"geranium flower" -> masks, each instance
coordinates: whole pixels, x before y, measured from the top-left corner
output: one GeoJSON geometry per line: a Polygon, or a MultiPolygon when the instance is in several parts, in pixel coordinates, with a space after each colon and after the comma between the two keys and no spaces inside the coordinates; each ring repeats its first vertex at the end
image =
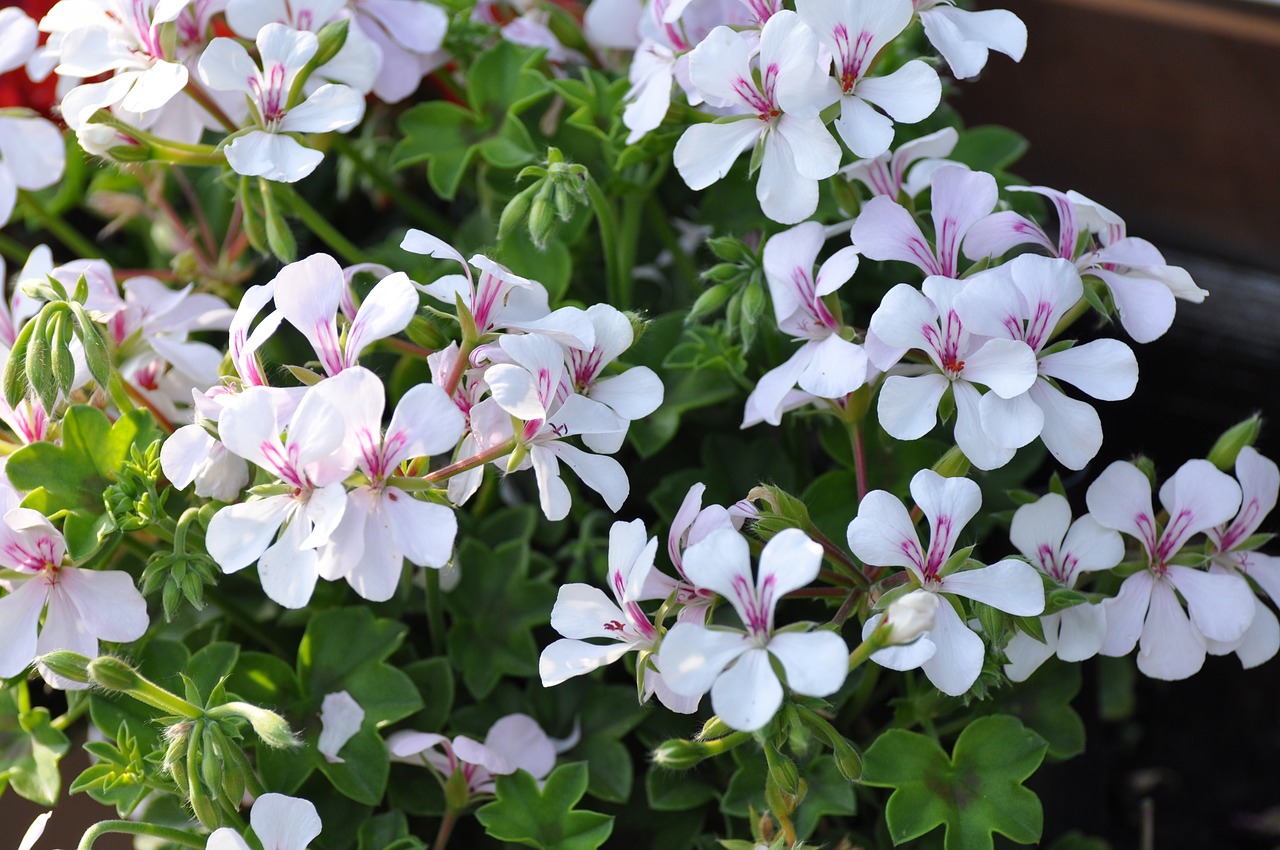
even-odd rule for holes
{"type": "Polygon", "coordinates": [[[1099,654],[1122,657],[1139,644],[1137,668],[1154,679],[1183,680],[1200,670],[1206,655],[1206,639],[1224,642],[1239,641],[1254,617],[1255,601],[1247,582],[1240,575],[1206,572],[1172,562],[1193,535],[1230,521],[1241,502],[1241,489],[1233,479],[1205,460],[1191,460],[1184,464],[1160,489],[1160,500],[1170,519],[1161,527],[1152,508],[1150,481],[1134,464],[1118,461],[1111,464],[1091,485],[1085,497],[1091,514],[1100,524],[1138,539],[1146,558],[1146,568],[1124,579],[1117,596],[1105,602],[1109,629],[1099,654]],[[1178,593],[1186,602],[1187,612],[1178,599],[1178,593]]]}
{"type": "Polygon", "coordinates": [[[976,76],[986,64],[990,49],[1000,52],[1019,62],[1025,53],[1027,38],[1026,25],[1009,10],[997,9],[973,11],[954,6],[952,0],[914,0],[915,10],[921,22],[926,36],[947,62],[957,79],[968,79],[976,76]]]}
{"type": "Polygon", "coordinates": [[[802,695],[822,697],[835,692],[846,678],[849,650],[838,634],[828,630],[802,631],[774,629],[775,604],[787,593],[805,586],[816,578],[822,561],[822,548],[797,529],[785,529],[765,544],[754,583],[751,574],[750,551],[746,538],[734,530],[721,529],[684,551],[683,571],[696,586],[714,591],[729,600],[747,631],[678,622],[666,633],[659,650],[659,668],[674,693],[696,698],[710,691],[713,709],[727,725],[746,732],[762,728],[777,712],[783,701],[783,687],[773,669],[771,658],[781,663],[790,689],[802,695]]]}
{"type": "MultiPolygon", "coordinates": [[[[1065,498],[1055,493],[1049,493],[1034,503],[1022,506],[1015,512],[1010,529],[1010,538],[1016,548],[1039,570],[1063,587],[1073,588],[1082,572],[1106,570],[1117,565],[1124,557],[1123,541],[1116,531],[1104,528],[1088,514],[1071,523],[1070,507],[1065,498]]],[[[1096,655],[1106,635],[1106,618],[1104,605],[1086,602],[1040,618],[1045,642],[1019,631],[1005,647],[1010,662],[1004,669],[1012,681],[1025,681],[1045,660],[1054,655],[1068,662],[1082,661],[1096,655]]]]}
{"type": "MultiPolygon", "coordinates": [[[[927,468],[916,473],[910,484],[911,494],[928,521],[931,541],[923,548],[907,509],[898,498],[883,490],[872,491],[860,502],[857,517],[848,525],[847,536],[851,551],[867,565],[906,567],[916,585],[939,596],[934,627],[911,644],[884,648],[870,656],[875,662],[895,670],[921,668],[932,683],[947,695],[958,696],[968,691],[981,672],[985,652],[982,639],[970,629],[948,597],[963,597],[1017,616],[1036,616],[1044,610],[1043,583],[1031,565],[1011,559],[976,569],[944,573],[961,529],[975,516],[981,504],[981,492],[977,484],[968,478],[946,478],[927,468]]],[[[879,614],[864,623],[864,640],[881,623],[879,614]]]]}
{"type": "Polygon", "coordinates": [[[253,105],[254,127],[236,137],[223,149],[229,165],[237,173],[282,182],[295,182],[309,175],[323,159],[322,152],[303,146],[290,133],[320,133],[348,130],[361,120],[364,110],[364,98],[353,88],[338,84],[324,84],[295,106],[287,103],[294,80],[319,49],[314,33],[294,30],[277,23],[268,23],[258,32],[256,41],[262,65],[260,69],[242,45],[230,38],[215,38],[200,59],[198,70],[203,83],[218,91],[243,92],[253,105]]]}
{"type": "Polygon", "coordinates": [[[544,687],[550,687],[614,662],[632,650],[641,652],[638,674],[641,682],[640,696],[642,703],[655,693],[660,701],[672,711],[690,713],[696,710],[698,699],[680,696],[671,691],[652,657],[658,638],[656,628],[637,603],[646,598],[645,590],[653,570],[658,539],[645,537],[645,527],[640,519],[629,523],[617,522],[610,528],[607,582],[614,598],[613,602],[596,587],[578,583],[561,586],[551,614],[551,626],[564,637],[545,647],[540,657],[539,672],[544,687]],[[603,639],[607,643],[590,643],[587,639],[603,639]]]}
{"type": "Polygon", "coordinates": [[[482,743],[461,734],[451,740],[440,734],[405,730],[390,734],[386,742],[393,761],[425,765],[437,772],[443,782],[459,771],[463,776],[470,796],[494,793],[497,776],[510,774],[522,768],[538,780],[546,777],[554,766],[556,758],[556,745],[530,716],[518,713],[505,716],[493,724],[482,743]]]}
{"type": "Polygon", "coordinates": [[[674,152],[675,167],[691,189],[701,190],[723,178],[743,151],[754,144],[762,146],[757,194],[764,215],[779,223],[794,224],[811,216],[818,203],[818,181],[833,175],[840,165],[840,149],[818,114],[835,99],[834,85],[817,60],[819,45],[814,33],[794,12],[782,11],[771,16],[761,32],[759,46],[759,83],[751,68],[752,46],[749,38],[726,27],[717,27],[690,54],[689,65],[691,81],[710,100],[715,98],[745,113],[722,121],[692,125],[680,138],[674,152]]]}

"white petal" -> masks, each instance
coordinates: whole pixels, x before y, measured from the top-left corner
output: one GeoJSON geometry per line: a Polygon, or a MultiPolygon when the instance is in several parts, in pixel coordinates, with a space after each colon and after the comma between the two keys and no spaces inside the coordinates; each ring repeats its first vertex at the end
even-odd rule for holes
{"type": "Polygon", "coordinates": [[[889,435],[900,440],[916,440],[931,431],[937,423],[937,406],[951,383],[941,374],[934,373],[915,377],[892,375],[887,378],[881,388],[877,409],[877,414],[880,424],[889,435]]]}
{"type": "Polygon", "coordinates": [[[289,495],[279,495],[223,507],[210,521],[205,543],[210,555],[226,573],[235,572],[255,562],[268,547],[288,514],[294,509],[294,500],[289,495]]]}
{"type": "Polygon", "coordinates": [[[1071,469],[1083,469],[1098,452],[1104,439],[1100,419],[1092,406],[1084,402],[1070,398],[1044,381],[1039,379],[1032,387],[1029,394],[1044,414],[1044,422],[1040,437],[1056,460],[1071,469]]]}
{"type": "Polygon", "coordinates": [[[985,651],[982,639],[963,623],[953,607],[945,601],[938,606],[935,627],[928,635],[937,648],[933,656],[920,665],[929,679],[940,691],[951,696],[959,696],[968,691],[980,674],[985,651]]]}
{"type": "Polygon", "coordinates": [[[0,677],[7,678],[17,676],[25,670],[36,654],[37,644],[37,626],[47,598],[47,585],[39,576],[23,583],[0,600],[0,677]]]}
{"type": "Polygon", "coordinates": [[[1089,488],[1086,494],[1086,502],[1092,516],[1104,527],[1112,528],[1137,538],[1148,548],[1148,554],[1152,554],[1154,519],[1151,500],[1150,481],[1137,467],[1128,462],[1116,461],[1107,467],[1089,488]]]}
{"type": "Polygon", "coordinates": [[[920,59],[912,59],[889,75],[866,78],[859,82],[856,88],[857,95],[888,113],[897,122],[910,124],[919,122],[932,115],[940,103],[942,87],[937,72],[920,59]]]}
{"type": "MultiPolygon", "coordinates": [[[[966,381],[959,380],[952,383],[956,410],[954,436],[957,445],[977,469],[988,470],[999,468],[1012,459],[1017,450],[999,446],[989,437],[982,427],[981,398],[974,386],[966,381]]],[[[1001,340],[990,340],[989,344],[1001,340]]]]}
{"type": "Polygon", "coordinates": [[[812,355],[798,379],[800,389],[820,398],[838,399],[858,389],[865,383],[868,360],[865,350],[859,345],[846,341],[835,333],[823,340],[810,342],[805,345],[812,349],[812,355]]]}
{"type": "Polygon", "coordinates": [[[705,189],[725,176],[741,153],[757,139],[764,128],[764,124],[753,116],[724,123],[696,124],[688,128],[677,143],[674,152],[674,162],[679,173],[689,187],[696,190],[705,189]]]}
{"type": "Polygon", "coordinates": [[[752,648],[742,653],[735,663],[716,679],[711,689],[712,707],[723,722],[735,729],[743,731],[755,731],[770,721],[782,704],[783,689],[770,664],[768,653],[764,649],[752,648]]]}
{"type": "Polygon", "coordinates": [[[1114,657],[1125,655],[1133,649],[1143,631],[1144,622],[1147,616],[1153,590],[1154,581],[1149,571],[1143,570],[1125,579],[1116,597],[1103,601],[1107,623],[1107,633],[1098,654],[1114,657]]]}
{"type": "Polygon", "coordinates": [[[391,536],[397,547],[410,562],[423,567],[442,568],[451,561],[457,529],[457,520],[454,511],[447,506],[420,501],[392,486],[384,490],[382,507],[387,516],[391,536]]]}
{"type": "Polygon", "coordinates": [[[560,639],[543,649],[539,661],[539,674],[543,687],[552,687],[576,676],[583,675],[614,662],[637,647],[627,642],[615,642],[598,645],[579,640],[560,639]]]}
{"type": "Polygon", "coordinates": [[[1196,459],[1187,462],[1160,488],[1159,495],[1162,504],[1169,513],[1170,519],[1162,535],[1160,550],[1165,557],[1172,557],[1192,535],[1212,527],[1224,524],[1235,516],[1242,499],[1240,487],[1232,477],[1217,469],[1208,460],[1196,459]]]}
{"type": "Polygon", "coordinates": [[[345,85],[327,84],[321,86],[301,103],[289,110],[280,124],[280,131],[285,132],[322,133],[335,131],[344,132],[359,122],[364,112],[364,97],[355,89],[345,85]]]}
{"type": "Polygon", "coordinates": [[[863,159],[878,157],[888,151],[894,136],[893,122],[860,97],[856,95],[846,95],[841,98],[841,111],[835,122],[835,127],[841,138],[856,156],[863,159]]]}
{"type": "Polygon", "coordinates": [[[826,630],[817,630],[806,633],[787,632],[774,635],[769,642],[768,651],[777,657],[781,662],[786,674],[787,684],[794,692],[808,696],[823,697],[836,692],[843,683],[847,675],[849,649],[837,633],[826,630]]]}
{"type": "Polygon", "coordinates": [[[1117,532],[1103,527],[1090,515],[1085,515],[1073,523],[1063,542],[1062,549],[1064,555],[1077,559],[1076,571],[1081,572],[1108,569],[1117,565],[1124,558],[1124,546],[1123,541],[1117,532]]]}
{"type": "Polygon", "coordinates": [[[354,365],[361,351],[371,342],[394,335],[407,327],[418,307],[418,295],[407,275],[402,272],[397,272],[384,278],[376,284],[362,303],[348,333],[345,348],[348,365],[354,365]]]}
{"type": "MultiPolygon", "coordinates": [[[[911,643],[886,647],[872,654],[871,659],[878,664],[893,670],[904,671],[918,668],[936,652],[937,647],[929,637],[929,633],[925,632],[911,643]]],[[[882,612],[871,616],[863,625],[862,638],[865,642],[884,619],[886,613],[882,612]]],[[[948,604],[935,594],[935,598],[941,606],[948,604]]]]}
{"type": "Polygon", "coordinates": [[[632,421],[644,418],[655,411],[661,405],[664,395],[664,387],[659,377],[648,367],[640,366],[631,368],[620,374],[595,382],[588,393],[588,397],[609,407],[625,420],[632,421]]]}
{"type": "Polygon", "coordinates": [[[1172,587],[1167,581],[1157,580],[1153,586],[1150,609],[1142,632],[1137,662],[1139,670],[1149,677],[1170,681],[1185,679],[1199,671],[1203,665],[1206,652],[1204,642],[1196,632],[1177,599],[1172,587]]]}
{"type": "Polygon", "coordinates": [[[286,527],[279,540],[262,553],[258,565],[259,578],[264,592],[271,600],[286,608],[297,609],[304,607],[310,600],[319,575],[319,557],[315,549],[304,547],[307,523],[295,519],[286,527]]]}
{"type": "Polygon", "coordinates": [[[61,570],[60,580],[54,593],[63,595],[74,604],[86,629],[98,639],[116,642],[131,642],[141,637],[150,625],[145,601],[129,574],[121,571],[101,571],[66,567],[61,570]]]}
{"type": "Polygon", "coordinates": [[[297,182],[311,173],[324,158],[321,152],[304,146],[292,137],[263,131],[252,131],[235,139],[224,150],[228,164],[236,173],[248,176],[260,176],[276,182],[297,182]]]}
{"type": "Polygon", "coordinates": [[[627,618],[623,611],[601,589],[585,584],[573,583],[561,586],[551,613],[551,625],[562,636],[569,639],[602,638],[618,640],[620,636],[618,630],[608,628],[612,623],[619,622],[625,623],[627,618]]]}
{"type": "Polygon", "coordinates": [[[314,805],[305,799],[295,798],[275,793],[267,793],[258,798],[250,812],[250,822],[254,833],[265,847],[275,850],[302,850],[321,833],[321,822],[314,805]]]}
{"type": "Polygon", "coordinates": [[[858,506],[858,513],[847,528],[847,541],[855,556],[867,564],[875,566],[900,566],[919,571],[924,565],[924,556],[914,526],[905,507],[899,499],[886,491],[876,490],[867,494],[858,506]]]}
{"type": "Polygon", "coordinates": [[[1046,558],[1056,558],[1071,522],[1071,509],[1066,499],[1057,493],[1049,493],[1033,503],[1020,506],[1013,515],[1009,535],[1014,547],[1035,564],[1044,565],[1046,558]]]}
{"type": "Polygon", "coordinates": [[[1017,632],[1008,642],[1005,648],[1005,653],[1010,662],[1003,667],[1005,673],[1012,682],[1022,682],[1031,676],[1048,658],[1052,657],[1056,648],[1059,615],[1053,614],[1041,618],[1042,627],[1047,641],[1043,642],[1023,632],[1017,632]]]}
{"type": "Polygon", "coordinates": [[[202,82],[208,87],[217,91],[240,92],[251,93],[250,81],[257,82],[260,78],[260,71],[244,47],[232,38],[214,38],[201,54],[198,66],[198,74],[202,82]]]}
{"type": "Polygon", "coordinates": [[[1185,599],[1191,619],[1200,633],[1206,638],[1222,642],[1236,641],[1242,637],[1252,621],[1255,608],[1253,594],[1244,578],[1232,573],[1205,572],[1181,566],[1169,566],[1168,579],[1185,599]]]}
{"type": "Polygon", "coordinates": [[[1008,399],[1025,393],[1035,381],[1037,373],[1035,353],[1024,342],[1008,339],[990,339],[977,350],[964,358],[963,379],[968,381],[986,386],[1001,397],[1008,399]]]}
{"type": "Polygon", "coordinates": [[[779,532],[766,543],[760,556],[756,584],[761,603],[769,607],[768,616],[772,626],[773,607],[785,594],[806,586],[818,576],[822,561],[822,547],[812,540],[802,530],[790,528],[779,532]]]}
{"type": "Polygon", "coordinates": [[[1060,611],[1061,629],[1057,650],[1058,657],[1065,661],[1072,662],[1083,661],[1099,653],[1107,634],[1107,619],[1106,608],[1101,604],[1082,604],[1060,611]]]}
{"type": "MultiPolygon", "coordinates": [[[[43,833],[48,820],[52,816],[52,812],[46,812],[37,816],[28,828],[18,846],[17,850],[31,850],[43,833]]],[[[1,15],[8,10],[0,10],[1,15]]],[[[32,29],[34,35],[34,23],[32,29]]]]}
{"type": "MultiPolygon", "coordinates": [[[[792,150],[789,139],[780,132],[772,131],[764,136],[762,162],[757,182],[756,193],[763,213],[772,220],[785,224],[792,224],[805,220],[816,210],[819,195],[817,181],[804,175],[799,168],[798,152],[792,150]]],[[[831,171],[838,167],[838,158],[831,171]]]]}
{"type": "Polygon", "coordinates": [[[746,635],[740,632],[712,629],[686,622],[677,622],[665,635],[659,649],[659,666],[667,683],[676,694],[693,697],[707,693],[726,666],[750,648],[746,635]]]}
{"type": "Polygon", "coordinates": [[[512,763],[515,769],[524,769],[537,779],[545,777],[554,765],[556,755],[554,744],[538,724],[528,715],[518,713],[505,716],[497,720],[486,735],[485,746],[512,763]]]}
{"type": "Polygon", "coordinates": [[[1136,273],[1123,274],[1091,268],[1088,273],[1096,275],[1107,284],[1114,298],[1123,328],[1138,343],[1148,343],[1160,337],[1171,327],[1176,309],[1175,298],[1167,286],[1158,280],[1140,276],[1136,273]]]}
{"type": "Polygon", "coordinates": [[[611,510],[618,511],[629,494],[629,483],[627,474],[619,462],[610,457],[588,453],[562,442],[550,443],[546,448],[572,469],[585,484],[600,495],[611,510]]]}
{"type": "Polygon", "coordinates": [[[1248,669],[1258,666],[1274,657],[1280,649],[1280,622],[1268,607],[1255,598],[1255,616],[1248,630],[1235,650],[1244,668],[1248,669]]]}
{"type": "Polygon", "coordinates": [[[344,761],[337,755],[341,749],[360,729],[365,717],[365,712],[346,690],[327,694],[322,701],[320,721],[321,731],[317,744],[318,751],[331,763],[344,761]]]}
{"type": "Polygon", "coordinates": [[[163,107],[185,87],[188,81],[188,70],[184,65],[172,62],[158,61],[139,76],[129,93],[120,103],[122,109],[139,114],[163,107]]]}
{"type": "Polygon", "coordinates": [[[1019,560],[1009,559],[987,567],[948,574],[941,580],[940,590],[945,593],[951,593],[981,602],[1016,616],[1035,616],[1043,613],[1045,600],[1042,580],[1038,573],[1029,565],[1019,560]]]}
{"type": "Polygon", "coordinates": [[[979,406],[982,429],[995,444],[1003,448],[1020,448],[1031,442],[1042,432],[1045,422],[1044,414],[1028,392],[1009,399],[1002,398],[993,391],[982,395],[979,406]]]}
{"type": "Polygon", "coordinates": [[[1128,398],[1134,391],[1138,378],[1138,365],[1132,349],[1117,340],[1101,339],[1042,357],[1039,364],[1041,374],[1056,378],[1074,386],[1094,398],[1112,401],[1128,398]]]}

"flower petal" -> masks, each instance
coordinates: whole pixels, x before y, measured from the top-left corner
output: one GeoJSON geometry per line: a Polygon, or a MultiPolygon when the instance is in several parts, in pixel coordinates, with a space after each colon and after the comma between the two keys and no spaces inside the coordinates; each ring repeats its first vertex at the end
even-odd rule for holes
{"type": "Polygon", "coordinates": [[[782,704],[783,689],[771,666],[768,652],[759,648],[751,648],[742,653],[735,663],[717,678],[711,688],[712,707],[723,722],[735,729],[751,732],[761,728],[771,720],[782,704]]]}

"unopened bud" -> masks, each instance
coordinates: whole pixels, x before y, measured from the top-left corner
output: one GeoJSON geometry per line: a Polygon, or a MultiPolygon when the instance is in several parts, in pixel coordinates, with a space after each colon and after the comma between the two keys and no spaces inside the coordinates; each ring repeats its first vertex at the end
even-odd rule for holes
{"type": "Polygon", "coordinates": [[[534,184],[515,195],[505,206],[499,220],[498,237],[502,237],[513,230],[517,223],[522,220],[528,210],[534,193],[538,189],[538,184],[534,184]]]}
{"type": "Polygon", "coordinates": [[[1234,466],[1239,452],[1245,447],[1254,445],[1260,432],[1261,418],[1258,414],[1254,415],[1231,427],[1219,437],[1210,451],[1207,459],[1220,470],[1230,472],[1234,466]]]}
{"type": "Polygon", "coordinates": [[[242,702],[229,702],[210,711],[211,716],[220,717],[228,715],[238,716],[248,721],[260,739],[269,746],[276,749],[282,749],[297,746],[299,742],[293,734],[284,718],[273,712],[251,704],[242,702]]]}
{"type": "Polygon", "coordinates": [[[317,35],[318,48],[316,53],[309,64],[314,68],[319,68],[333,59],[346,43],[349,29],[349,18],[341,18],[324,26],[317,35]]]}
{"type": "Polygon", "coordinates": [[[747,495],[747,501],[754,503],[763,502],[765,506],[758,511],[756,519],[756,529],[766,540],[786,528],[810,529],[812,525],[807,507],[800,499],[773,485],[762,484],[752,489],[747,495]]]}
{"type": "Polygon", "coordinates": [[[940,475],[946,478],[955,478],[964,477],[970,469],[971,465],[969,460],[958,447],[952,446],[931,468],[940,475]]]}
{"type": "Polygon", "coordinates": [[[718,716],[714,715],[707,720],[703,727],[696,736],[698,741],[707,741],[717,739],[733,733],[735,730],[722,721],[718,716]]]}
{"type": "Polygon", "coordinates": [[[528,229],[531,241],[540,250],[545,248],[547,242],[554,233],[556,216],[552,205],[548,203],[544,192],[539,192],[532,202],[528,220],[528,229]]]}
{"type": "Polygon", "coordinates": [[[938,595],[923,589],[917,589],[893,601],[889,606],[883,623],[890,627],[885,641],[890,645],[899,645],[909,643],[934,628],[939,600],[938,595]]]}
{"type": "Polygon", "coordinates": [[[120,659],[110,656],[102,656],[89,662],[87,666],[87,674],[89,681],[105,690],[127,692],[135,689],[144,682],[136,669],[120,659]]]}
{"type": "Polygon", "coordinates": [[[44,654],[37,659],[37,665],[62,678],[81,684],[89,683],[88,672],[89,659],[77,653],[62,650],[44,654]]]}
{"type": "Polygon", "coordinates": [[[838,737],[832,740],[834,761],[843,778],[851,782],[860,780],[863,772],[863,762],[860,755],[851,743],[842,737],[838,737]]]}
{"type": "MultiPolygon", "coordinates": [[[[675,770],[688,770],[708,758],[716,756],[728,751],[750,739],[750,735],[745,732],[735,731],[731,733],[713,740],[693,741],[682,739],[672,739],[662,742],[653,752],[653,761],[660,766],[675,770]]],[[[718,718],[713,717],[707,724],[718,723],[718,718]]]]}
{"type": "Polygon", "coordinates": [[[782,791],[791,796],[798,796],[800,789],[800,776],[795,764],[792,760],[769,746],[765,746],[765,751],[768,769],[769,781],[782,791]]]}

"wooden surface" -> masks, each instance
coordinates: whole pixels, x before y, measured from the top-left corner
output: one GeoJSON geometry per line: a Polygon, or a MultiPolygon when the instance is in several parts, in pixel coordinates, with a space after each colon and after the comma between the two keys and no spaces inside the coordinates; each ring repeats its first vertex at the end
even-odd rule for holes
{"type": "Polygon", "coordinates": [[[1016,128],[1032,141],[1031,152],[1016,170],[1030,180],[1083,193],[1123,214],[1134,233],[1203,254],[1280,272],[1280,8],[1255,3],[1178,0],[1003,0],[985,5],[1013,8],[1029,27],[1028,52],[1020,66],[995,53],[981,80],[959,84],[955,104],[970,124],[997,122],[1016,128]]]}

